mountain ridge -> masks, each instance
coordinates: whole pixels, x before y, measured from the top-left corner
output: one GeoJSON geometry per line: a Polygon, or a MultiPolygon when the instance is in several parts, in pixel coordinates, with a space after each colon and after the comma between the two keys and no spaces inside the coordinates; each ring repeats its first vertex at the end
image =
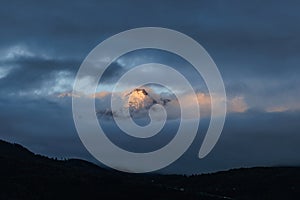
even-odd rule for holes
{"type": "Polygon", "coordinates": [[[13,144],[0,140],[0,175],[1,179],[0,186],[0,199],[86,199],[118,199],[122,198],[137,199],[209,199],[294,199],[300,196],[300,167],[260,167],[235,169],[208,174],[194,175],[190,176],[178,175],[142,174],[130,174],[102,168],[90,162],[78,159],[58,160],[35,154],[18,144],[13,144]]]}

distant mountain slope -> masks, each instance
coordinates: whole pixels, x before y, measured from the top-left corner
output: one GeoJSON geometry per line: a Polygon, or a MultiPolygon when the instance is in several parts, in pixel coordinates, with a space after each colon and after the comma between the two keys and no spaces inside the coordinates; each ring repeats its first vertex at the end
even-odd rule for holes
{"type": "Polygon", "coordinates": [[[300,168],[291,167],[238,169],[222,172],[187,177],[178,175],[158,175],[148,174],[140,175],[123,173],[111,170],[106,170],[86,161],[73,159],[65,161],[60,161],[34,154],[23,147],[19,145],[0,141],[0,199],[133,199],[153,199],[157,200],[162,199],[202,199],[206,200],[223,199],[300,199],[300,168]]]}

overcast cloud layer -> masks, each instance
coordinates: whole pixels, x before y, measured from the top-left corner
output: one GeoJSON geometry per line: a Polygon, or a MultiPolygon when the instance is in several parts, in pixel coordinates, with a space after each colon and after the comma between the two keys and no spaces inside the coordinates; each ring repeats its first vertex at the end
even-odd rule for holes
{"type": "MultiPolygon", "coordinates": [[[[207,126],[207,118],[202,120],[198,138],[186,154],[171,166],[162,171],[167,172],[196,173],[226,169],[234,167],[266,165],[300,165],[300,143],[299,126],[300,112],[300,55],[299,1],[211,1],[207,2],[195,1],[184,2],[180,1],[126,1],[74,1],[70,2],[54,1],[3,1],[0,10],[0,118],[0,138],[14,142],[19,142],[35,152],[58,157],[80,157],[94,161],[82,145],[77,135],[72,118],[71,101],[69,96],[57,97],[62,94],[70,94],[76,73],[86,55],[100,42],[121,31],[137,27],[154,26],[169,28],[180,31],[197,40],[208,52],[216,63],[223,77],[228,97],[229,113],[222,136],[215,149],[203,160],[197,160],[197,154],[207,126]]],[[[115,81],[131,67],[148,62],[157,62],[171,66],[183,73],[191,82],[198,93],[206,95],[207,90],[200,76],[196,75],[188,63],[172,54],[166,52],[151,50],[145,50],[130,53],[115,61],[105,73],[98,92],[109,91],[115,81]]],[[[114,123],[104,122],[111,133],[112,140],[131,150],[140,151],[141,146],[134,144],[125,137],[118,140],[113,136],[120,134],[114,123]]],[[[172,119],[161,135],[166,141],[171,138],[172,130],[176,128],[177,118],[172,119]]],[[[151,150],[155,145],[150,143],[142,150],[151,150]]],[[[157,147],[163,144],[158,143],[157,147]]]]}

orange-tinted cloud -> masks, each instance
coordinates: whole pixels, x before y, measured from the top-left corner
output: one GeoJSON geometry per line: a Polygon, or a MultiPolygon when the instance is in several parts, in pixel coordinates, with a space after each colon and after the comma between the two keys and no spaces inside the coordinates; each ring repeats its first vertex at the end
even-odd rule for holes
{"type": "MultiPolygon", "coordinates": [[[[135,111],[148,110],[152,105],[157,103],[164,106],[168,114],[171,118],[175,118],[180,117],[180,107],[181,107],[191,113],[190,118],[194,117],[197,110],[195,110],[194,102],[198,102],[200,113],[202,117],[207,117],[211,115],[211,100],[212,100],[218,105],[222,103],[226,100],[219,95],[213,94],[211,99],[211,95],[201,92],[196,93],[196,97],[194,94],[183,94],[182,99],[183,105],[179,105],[179,101],[173,96],[165,102],[161,95],[156,93],[150,88],[144,87],[145,88],[140,88],[133,91],[128,91],[118,92],[114,93],[114,95],[124,100],[124,109],[130,109],[135,111]]],[[[248,107],[247,103],[245,101],[243,96],[237,96],[232,98],[228,98],[226,103],[227,103],[227,112],[232,113],[239,113],[247,111],[248,107]]],[[[57,96],[60,97],[80,97],[95,98],[107,101],[111,98],[105,98],[113,94],[111,92],[103,91],[90,95],[81,95],[74,93],[63,93],[57,96]]],[[[216,109],[216,113],[218,116],[218,106],[216,109]]],[[[102,108],[106,110],[111,108],[102,108]]],[[[220,109],[220,114],[222,113],[220,109]]]]}
{"type": "Polygon", "coordinates": [[[228,113],[229,112],[233,112],[240,113],[245,112],[248,108],[248,106],[245,101],[243,96],[237,96],[233,98],[228,100],[227,103],[228,108],[227,106],[228,113]]]}

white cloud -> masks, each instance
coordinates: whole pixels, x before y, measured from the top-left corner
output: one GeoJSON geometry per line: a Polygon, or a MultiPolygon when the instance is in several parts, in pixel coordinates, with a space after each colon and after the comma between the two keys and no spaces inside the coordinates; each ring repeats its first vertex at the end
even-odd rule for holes
{"type": "Polygon", "coordinates": [[[0,79],[6,77],[10,72],[12,68],[13,67],[5,66],[0,66],[0,79]]]}
{"type": "Polygon", "coordinates": [[[4,57],[6,59],[12,59],[16,57],[32,57],[36,56],[33,52],[29,50],[26,46],[22,45],[14,45],[16,46],[9,47],[9,48],[5,50],[4,57]]]}

